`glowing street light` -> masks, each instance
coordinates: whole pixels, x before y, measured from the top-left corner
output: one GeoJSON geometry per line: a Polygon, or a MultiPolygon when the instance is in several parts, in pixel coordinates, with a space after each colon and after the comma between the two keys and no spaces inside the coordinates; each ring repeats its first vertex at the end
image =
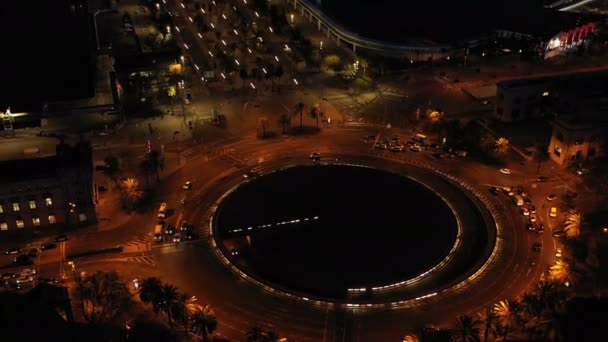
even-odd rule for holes
{"type": "Polygon", "coordinates": [[[227,43],[223,40],[221,40],[222,44],[225,46],[227,46],[227,43]]]}
{"type": "Polygon", "coordinates": [[[180,27],[175,26],[175,30],[178,32],[181,32],[179,28],[180,27]]]}
{"type": "Polygon", "coordinates": [[[226,77],[224,73],[220,73],[220,74],[224,80],[225,78],[226,80],[226,77]]]}
{"type": "Polygon", "coordinates": [[[202,40],[203,37],[201,33],[200,32],[196,34],[200,37],[198,38],[201,38],[202,40]]]}
{"type": "Polygon", "coordinates": [[[269,30],[272,34],[273,32],[273,31],[272,27],[269,27],[269,30]]]}
{"type": "Polygon", "coordinates": [[[251,82],[250,83],[251,88],[255,90],[256,89],[255,85],[251,82]]]}
{"type": "Polygon", "coordinates": [[[214,29],[215,29],[215,25],[212,23],[210,23],[211,27],[214,29]]]}
{"type": "Polygon", "coordinates": [[[275,62],[279,62],[279,59],[275,54],[274,59],[277,61],[275,62]]]}
{"type": "Polygon", "coordinates": [[[267,74],[267,72],[265,68],[262,68],[262,71],[265,73],[263,74],[267,74]]]}
{"type": "Polygon", "coordinates": [[[156,9],[159,10],[160,10],[160,4],[158,3],[154,4],[156,5],[156,9]]]}
{"type": "Polygon", "coordinates": [[[236,59],[235,58],[235,62],[239,67],[240,65],[240,64],[238,60],[236,59]]]}
{"type": "Polygon", "coordinates": [[[227,18],[225,14],[222,14],[222,18],[226,20],[227,18]]]}
{"type": "Polygon", "coordinates": [[[320,50],[324,49],[323,48],[323,42],[321,39],[320,44],[320,50]]]}
{"type": "Polygon", "coordinates": [[[293,78],[293,83],[294,81],[295,85],[299,85],[299,83],[296,78],[293,78]]]}
{"type": "Polygon", "coordinates": [[[257,17],[259,18],[260,17],[257,11],[254,12],[256,16],[257,17]]]}
{"type": "Polygon", "coordinates": [[[184,8],[185,8],[185,5],[182,3],[180,3],[181,7],[184,8]]]}
{"type": "Polygon", "coordinates": [[[170,26],[168,25],[167,24],[166,29],[167,34],[169,34],[171,30],[170,26]]]}
{"type": "Polygon", "coordinates": [[[233,33],[234,31],[235,35],[238,35],[238,31],[237,33],[236,29],[233,29],[233,33]]]}
{"type": "Polygon", "coordinates": [[[208,51],[208,53],[213,59],[214,56],[211,51],[208,51]]]}
{"type": "Polygon", "coordinates": [[[293,24],[294,22],[294,14],[290,14],[291,23],[293,24]]]}

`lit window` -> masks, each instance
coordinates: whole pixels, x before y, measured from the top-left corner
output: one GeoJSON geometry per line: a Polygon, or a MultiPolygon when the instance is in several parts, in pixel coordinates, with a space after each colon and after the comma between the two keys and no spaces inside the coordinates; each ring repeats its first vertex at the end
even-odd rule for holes
{"type": "Polygon", "coordinates": [[[34,226],[40,226],[40,218],[38,217],[33,217],[32,220],[34,226]]]}
{"type": "Polygon", "coordinates": [[[32,209],[36,209],[36,201],[34,200],[30,200],[29,203],[29,208],[32,209]]]}
{"type": "Polygon", "coordinates": [[[0,213],[4,213],[3,207],[4,206],[0,205],[0,213]]]}
{"type": "Polygon", "coordinates": [[[50,197],[46,197],[48,198],[45,198],[45,204],[47,207],[51,207],[53,205],[52,200],[50,197]]]}
{"type": "Polygon", "coordinates": [[[13,204],[12,202],[13,211],[17,212],[20,211],[20,207],[19,203],[15,202],[13,204]]]}
{"type": "Polygon", "coordinates": [[[0,222],[0,230],[4,230],[2,231],[8,230],[8,224],[5,222],[0,222]]]}
{"type": "Polygon", "coordinates": [[[79,216],[79,220],[80,222],[84,222],[88,219],[87,218],[85,213],[80,213],[79,216]]]}
{"type": "Polygon", "coordinates": [[[17,221],[16,219],[16,224],[17,228],[24,228],[24,221],[20,219],[18,219],[17,221]]]}
{"type": "Polygon", "coordinates": [[[55,224],[56,222],[56,218],[54,214],[52,214],[48,216],[49,225],[50,224],[55,224]]]}

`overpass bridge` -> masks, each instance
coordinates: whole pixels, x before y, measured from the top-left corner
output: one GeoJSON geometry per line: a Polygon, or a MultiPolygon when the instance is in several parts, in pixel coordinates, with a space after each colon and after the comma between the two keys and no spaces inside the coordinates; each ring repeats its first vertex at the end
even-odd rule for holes
{"type": "Polygon", "coordinates": [[[318,30],[326,33],[328,39],[335,39],[338,46],[345,44],[351,47],[354,53],[359,48],[373,51],[392,56],[399,57],[407,56],[411,58],[415,56],[426,59],[437,54],[446,54],[452,47],[448,45],[401,44],[386,42],[374,39],[363,37],[351,31],[337,23],[329,16],[313,5],[307,0],[288,0],[290,5],[296,11],[300,11],[303,17],[308,18],[309,22],[316,22],[318,30]]]}

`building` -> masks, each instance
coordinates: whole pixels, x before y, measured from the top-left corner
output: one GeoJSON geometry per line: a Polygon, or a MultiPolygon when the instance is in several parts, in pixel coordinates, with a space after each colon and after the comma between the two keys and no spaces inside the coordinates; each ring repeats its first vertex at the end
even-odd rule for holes
{"type": "Polygon", "coordinates": [[[56,148],[56,155],[42,158],[0,161],[0,234],[15,232],[22,230],[42,229],[49,226],[57,226],[66,228],[94,223],[96,219],[94,200],[93,175],[92,148],[89,143],[81,141],[72,146],[61,142],[56,148]]]}
{"type": "Polygon", "coordinates": [[[605,85],[608,84],[608,73],[595,73],[581,74],[560,80],[553,85],[551,92],[544,101],[544,111],[549,117],[553,117],[553,129],[549,147],[549,154],[551,159],[561,166],[581,167],[587,162],[602,155],[608,141],[608,90],[605,85]]]}
{"type": "Polygon", "coordinates": [[[553,78],[546,77],[544,78],[535,78],[501,81],[496,84],[496,94],[494,115],[499,121],[508,122],[534,118],[541,115],[541,105],[543,98],[551,94],[550,89],[552,84],[553,78]]]}

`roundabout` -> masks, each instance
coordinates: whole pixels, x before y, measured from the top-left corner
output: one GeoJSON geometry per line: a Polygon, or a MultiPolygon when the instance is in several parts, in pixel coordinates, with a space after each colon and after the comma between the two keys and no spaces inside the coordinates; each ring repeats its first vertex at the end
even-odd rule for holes
{"type": "Polygon", "coordinates": [[[320,306],[380,309],[412,306],[422,299],[435,296],[471,281],[497,251],[495,219],[476,196],[455,181],[427,168],[380,159],[342,154],[337,158],[317,163],[311,161],[276,163],[258,166],[258,177],[238,179],[223,191],[207,214],[216,256],[240,277],[274,295],[296,299],[320,306]]]}

